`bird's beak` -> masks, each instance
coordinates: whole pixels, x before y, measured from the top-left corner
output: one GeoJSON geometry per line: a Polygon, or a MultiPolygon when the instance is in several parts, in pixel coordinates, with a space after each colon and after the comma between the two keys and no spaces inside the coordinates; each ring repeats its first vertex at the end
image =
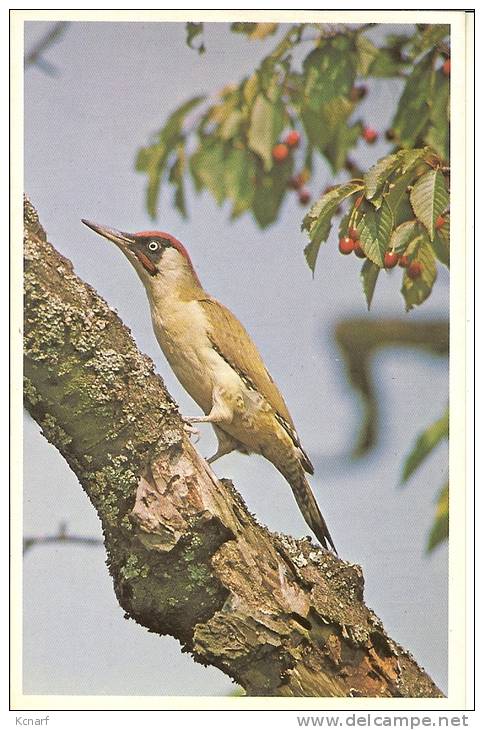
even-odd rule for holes
{"type": "Polygon", "coordinates": [[[115,243],[121,249],[126,252],[130,245],[134,243],[135,239],[131,234],[123,232],[104,226],[95,223],[84,219],[81,219],[83,223],[97,233],[115,243]]]}

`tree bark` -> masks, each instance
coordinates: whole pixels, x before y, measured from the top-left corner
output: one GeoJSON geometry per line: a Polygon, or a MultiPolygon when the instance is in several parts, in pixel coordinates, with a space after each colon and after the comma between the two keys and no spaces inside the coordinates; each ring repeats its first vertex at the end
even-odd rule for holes
{"type": "Polygon", "coordinates": [[[242,686],[248,695],[303,696],[439,697],[443,695],[412,657],[387,635],[380,620],[363,602],[363,575],[360,567],[346,562],[306,540],[274,534],[258,524],[229,480],[219,480],[189,441],[176,406],[149,359],[138,351],[129,331],[97,293],[74,274],[71,263],[57,253],[47,241],[33,206],[25,201],[25,405],[47,439],[62,453],[87,493],[101,520],[109,568],[118,600],[127,615],[154,633],[174,635],[199,663],[218,667],[242,686]]]}

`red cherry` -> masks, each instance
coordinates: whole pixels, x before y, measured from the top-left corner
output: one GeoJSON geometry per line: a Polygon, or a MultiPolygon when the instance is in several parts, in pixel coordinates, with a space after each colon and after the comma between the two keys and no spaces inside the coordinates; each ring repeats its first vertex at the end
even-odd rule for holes
{"type": "Polygon", "coordinates": [[[400,256],[399,261],[399,266],[403,268],[407,268],[409,264],[409,257],[406,255],[404,254],[400,256]]]}
{"type": "Polygon", "coordinates": [[[357,241],[354,241],[354,249],[353,249],[356,256],[361,259],[366,258],[366,255],[361,246],[361,242],[359,240],[355,240],[357,241]]]}
{"type": "Polygon", "coordinates": [[[412,261],[407,268],[407,274],[410,279],[414,280],[419,279],[422,273],[423,269],[422,264],[418,261],[412,261]]]}
{"type": "Polygon", "coordinates": [[[353,227],[350,227],[348,230],[348,235],[351,239],[356,240],[358,239],[359,235],[359,233],[357,229],[353,227]]]}
{"type": "Polygon", "coordinates": [[[343,255],[347,255],[351,253],[354,249],[354,242],[351,237],[346,236],[339,240],[339,250],[343,255]]]}
{"type": "Polygon", "coordinates": [[[376,130],[370,127],[365,127],[363,130],[362,135],[363,139],[369,144],[371,144],[375,143],[378,138],[378,134],[376,130]]]}
{"type": "Polygon", "coordinates": [[[442,216],[438,216],[435,222],[435,226],[436,230],[440,230],[445,224],[446,223],[446,219],[442,216]]]}
{"type": "Polygon", "coordinates": [[[298,198],[301,205],[305,205],[309,203],[311,199],[311,195],[309,191],[305,188],[303,188],[299,190],[298,198]]]}
{"type": "Polygon", "coordinates": [[[451,72],[451,61],[449,57],[448,59],[446,59],[442,66],[442,72],[445,76],[449,77],[451,72]]]}
{"type": "Polygon", "coordinates": [[[286,136],[284,140],[285,144],[290,148],[293,148],[298,146],[300,142],[301,137],[298,131],[294,130],[291,130],[286,136]]]}
{"type": "Polygon", "coordinates": [[[384,255],[384,266],[386,269],[390,269],[396,266],[399,261],[399,255],[394,251],[387,251],[384,255]]]}
{"type": "Polygon", "coordinates": [[[277,162],[281,162],[285,160],[288,156],[289,152],[287,145],[283,144],[278,144],[273,147],[272,152],[273,159],[277,162]]]}

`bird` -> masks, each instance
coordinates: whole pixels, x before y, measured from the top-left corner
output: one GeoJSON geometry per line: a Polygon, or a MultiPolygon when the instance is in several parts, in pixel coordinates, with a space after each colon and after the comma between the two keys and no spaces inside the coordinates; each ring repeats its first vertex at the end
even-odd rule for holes
{"type": "Polygon", "coordinates": [[[214,429],[218,442],[217,450],[207,461],[211,464],[221,457],[235,451],[262,455],[273,464],[289,484],[303,517],[323,548],[337,552],[334,543],[306,476],[314,474],[314,468],[302,446],[293,421],[282,395],[266,367],[256,346],[244,327],[230,310],[205,291],[184,245],[171,234],[160,231],[146,231],[126,233],[82,218],[83,223],[98,234],[114,243],[130,261],[144,286],[149,302],[154,333],[161,349],[179,382],[203,411],[204,415],[186,419],[190,423],[210,423],[214,429]]]}

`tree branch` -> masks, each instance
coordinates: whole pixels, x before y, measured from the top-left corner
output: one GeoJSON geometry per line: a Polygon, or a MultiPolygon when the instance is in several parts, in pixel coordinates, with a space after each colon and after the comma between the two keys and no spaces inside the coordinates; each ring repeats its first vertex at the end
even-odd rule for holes
{"type": "Polygon", "coordinates": [[[25,404],[48,440],[59,449],[77,476],[101,519],[110,572],[118,600],[127,615],[154,633],[174,635],[199,663],[215,665],[245,688],[248,695],[309,696],[369,696],[440,697],[440,691],[409,654],[388,637],[379,619],[363,604],[363,579],[361,567],[349,564],[305,540],[275,535],[257,523],[229,481],[219,480],[189,442],[176,407],[149,359],[139,353],[129,331],[95,291],[76,277],[70,263],[49,244],[32,206],[27,200],[25,214],[25,404]]]}

